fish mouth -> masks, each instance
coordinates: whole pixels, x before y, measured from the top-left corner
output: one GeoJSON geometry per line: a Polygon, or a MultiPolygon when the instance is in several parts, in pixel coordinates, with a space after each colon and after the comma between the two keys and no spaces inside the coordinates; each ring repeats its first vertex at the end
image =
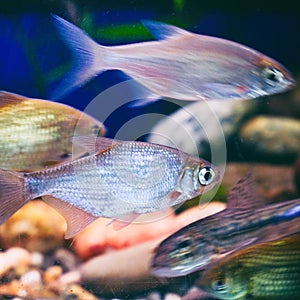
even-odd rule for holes
{"type": "Polygon", "coordinates": [[[287,88],[292,88],[296,86],[297,85],[297,81],[296,80],[293,76],[287,69],[282,66],[281,67],[281,71],[283,74],[285,79],[284,83],[285,83],[287,88]]]}
{"type": "Polygon", "coordinates": [[[196,263],[182,265],[178,264],[178,265],[173,267],[163,266],[155,265],[153,264],[152,263],[150,273],[158,277],[166,277],[170,278],[177,277],[185,276],[190,274],[193,272],[201,270],[205,264],[205,263],[202,262],[198,264],[195,262],[196,263]]]}
{"type": "Polygon", "coordinates": [[[291,77],[288,81],[287,86],[290,90],[291,89],[297,86],[298,84],[297,80],[295,79],[291,76],[291,77]]]}
{"type": "Polygon", "coordinates": [[[167,256],[160,253],[159,255],[154,255],[150,267],[150,273],[158,277],[178,277],[188,275],[193,272],[200,270],[209,263],[209,259],[201,258],[194,258],[194,256],[189,255],[192,260],[185,261],[177,259],[167,258],[167,256]]]}

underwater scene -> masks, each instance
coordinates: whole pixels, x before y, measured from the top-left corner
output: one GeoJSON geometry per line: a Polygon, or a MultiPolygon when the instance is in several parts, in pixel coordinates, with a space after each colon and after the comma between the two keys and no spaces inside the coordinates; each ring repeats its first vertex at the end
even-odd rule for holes
{"type": "Polygon", "coordinates": [[[294,1],[261,1],[241,2],[171,0],[159,1],[30,0],[21,2],[3,1],[0,16],[0,299],[41,299],[82,300],[129,299],[133,300],[300,299],[300,91],[298,84],[300,77],[300,10],[294,1]]]}

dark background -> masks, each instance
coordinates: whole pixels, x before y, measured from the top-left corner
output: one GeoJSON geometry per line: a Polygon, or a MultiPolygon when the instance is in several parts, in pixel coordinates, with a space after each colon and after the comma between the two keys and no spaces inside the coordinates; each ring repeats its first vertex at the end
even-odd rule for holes
{"type": "MultiPolygon", "coordinates": [[[[26,96],[49,99],[49,93],[66,73],[70,63],[70,54],[64,43],[57,34],[50,18],[51,13],[57,14],[84,29],[91,36],[99,42],[106,45],[112,45],[151,40],[151,36],[140,23],[140,19],[150,19],[170,23],[200,34],[206,34],[226,38],[250,46],[279,61],[295,74],[300,71],[300,11],[298,1],[194,1],[190,0],[130,1],[33,1],[1,1],[0,20],[0,89],[21,94],[26,96]]],[[[108,87],[125,79],[125,75],[118,71],[107,71],[59,101],[83,110],[86,106],[95,96],[108,87]]],[[[113,136],[117,129],[129,119],[142,113],[161,111],[165,113],[171,113],[176,107],[162,101],[142,108],[121,107],[104,122],[109,129],[108,136],[113,136]]]]}

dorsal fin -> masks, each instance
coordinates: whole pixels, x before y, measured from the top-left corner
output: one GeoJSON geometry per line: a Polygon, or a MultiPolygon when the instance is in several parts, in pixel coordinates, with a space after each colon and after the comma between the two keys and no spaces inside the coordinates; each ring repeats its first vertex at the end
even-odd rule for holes
{"type": "Polygon", "coordinates": [[[234,209],[254,208],[261,207],[264,205],[263,201],[263,197],[258,193],[257,188],[254,177],[252,172],[248,172],[245,176],[242,177],[232,189],[229,194],[227,198],[227,208],[234,209]]]}
{"type": "Polygon", "coordinates": [[[156,21],[144,20],[142,22],[143,24],[153,36],[155,38],[159,40],[183,36],[184,35],[190,35],[191,33],[187,31],[172,25],[170,25],[160,22],[156,21]]]}
{"type": "Polygon", "coordinates": [[[21,103],[22,101],[29,100],[29,98],[16,94],[4,91],[0,91],[0,107],[2,107],[8,105],[13,105],[21,103]]]}
{"type": "Polygon", "coordinates": [[[100,152],[109,148],[113,145],[118,144],[123,142],[118,140],[103,137],[87,136],[75,136],[71,138],[73,143],[78,145],[86,150],[90,154],[94,154],[100,152]]]}

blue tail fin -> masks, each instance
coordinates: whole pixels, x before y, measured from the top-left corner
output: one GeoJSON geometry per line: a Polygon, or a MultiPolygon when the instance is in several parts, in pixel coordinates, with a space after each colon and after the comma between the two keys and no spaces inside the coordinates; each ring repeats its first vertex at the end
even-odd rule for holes
{"type": "Polygon", "coordinates": [[[56,15],[52,15],[53,22],[61,36],[68,46],[73,56],[73,64],[70,70],[62,80],[58,87],[51,93],[51,99],[58,99],[67,94],[77,87],[81,86],[99,73],[106,70],[103,61],[104,55],[107,48],[98,44],[89,37],[88,37],[84,31],[72,24],[56,15]]]}

